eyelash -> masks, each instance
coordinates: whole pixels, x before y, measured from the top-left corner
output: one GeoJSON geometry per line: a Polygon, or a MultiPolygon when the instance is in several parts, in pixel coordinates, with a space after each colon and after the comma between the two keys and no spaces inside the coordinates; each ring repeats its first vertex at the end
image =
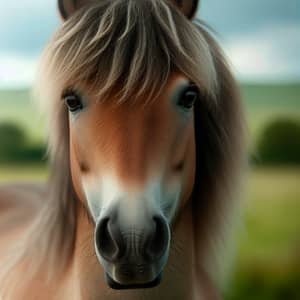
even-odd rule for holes
{"type": "Polygon", "coordinates": [[[62,98],[65,104],[70,112],[74,113],[83,108],[83,106],[81,98],[75,91],[69,90],[70,91],[66,91],[63,95],[62,98]]]}
{"type": "Polygon", "coordinates": [[[199,91],[196,85],[190,85],[184,90],[183,91],[181,94],[177,104],[184,109],[189,111],[193,108],[195,103],[199,97],[199,91]]]}

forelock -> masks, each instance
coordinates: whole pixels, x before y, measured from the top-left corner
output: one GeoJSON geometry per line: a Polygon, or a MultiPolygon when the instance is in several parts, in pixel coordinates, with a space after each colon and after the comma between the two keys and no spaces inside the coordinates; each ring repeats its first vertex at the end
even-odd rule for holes
{"type": "Polygon", "coordinates": [[[142,99],[146,101],[153,99],[163,90],[171,72],[181,72],[197,84],[200,88],[209,92],[213,92],[216,84],[216,75],[209,47],[199,30],[170,3],[157,0],[117,0],[113,1],[102,0],[83,8],[73,15],[56,33],[48,45],[41,60],[39,76],[37,87],[39,94],[46,93],[48,88],[50,95],[55,93],[57,98],[64,88],[76,87],[87,87],[97,94],[98,99],[109,99],[110,94],[119,95],[113,99],[123,101],[130,99],[142,99]]]}

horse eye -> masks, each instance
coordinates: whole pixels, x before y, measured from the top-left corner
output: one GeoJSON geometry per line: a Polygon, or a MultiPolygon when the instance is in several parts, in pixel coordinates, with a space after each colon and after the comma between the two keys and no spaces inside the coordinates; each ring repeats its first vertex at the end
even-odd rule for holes
{"type": "Polygon", "coordinates": [[[196,86],[191,85],[184,90],[178,102],[178,105],[187,110],[191,110],[193,107],[195,103],[198,98],[199,94],[198,90],[196,86]]]}
{"type": "Polygon", "coordinates": [[[74,92],[70,92],[63,95],[63,99],[70,112],[75,112],[83,108],[83,107],[80,96],[74,92]]]}

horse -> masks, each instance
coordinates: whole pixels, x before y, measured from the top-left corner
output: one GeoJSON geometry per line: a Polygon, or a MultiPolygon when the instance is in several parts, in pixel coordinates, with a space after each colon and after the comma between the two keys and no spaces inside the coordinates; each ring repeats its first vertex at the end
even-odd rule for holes
{"type": "Polygon", "coordinates": [[[195,19],[198,1],[158,0],[58,0],[58,6],[62,23],[45,48],[40,60],[35,91],[36,98],[48,121],[48,146],[50,173],[47,184],[19,183],[0,186],[1,222],[0,255],[1,267],[0,294],[3,299],[131,299],[221,299],[221,293],[215,281],[216,263],[234,207],[244,162],[244,119],[238,86],[223,53],[207,25],[195,19]]]}

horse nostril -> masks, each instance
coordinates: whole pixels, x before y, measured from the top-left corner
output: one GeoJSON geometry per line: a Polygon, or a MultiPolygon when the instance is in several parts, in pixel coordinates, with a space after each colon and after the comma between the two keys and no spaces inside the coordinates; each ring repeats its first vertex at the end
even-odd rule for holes
{"type": "Polygon", "coordinates": [[[108,261],[112,262],[118,259],[123,255],[124,251],[123,243],[121,237],[120,233],[116,229],[111,219],[107,217],[101,220],[96,228],[95,235],[95,241],[97,249],[99,253],[102,257],[108,261]]]}
{"type": "Polygon", "coordinates": [[[168,225],[166,221],[160,216],[157,216],[153,217],[154,224],[153,229],[145,243],[145,258],[150,261],[152,262],[157,260],[163,256],[168,247],[169,243],[170,235],[168,225]]]}

